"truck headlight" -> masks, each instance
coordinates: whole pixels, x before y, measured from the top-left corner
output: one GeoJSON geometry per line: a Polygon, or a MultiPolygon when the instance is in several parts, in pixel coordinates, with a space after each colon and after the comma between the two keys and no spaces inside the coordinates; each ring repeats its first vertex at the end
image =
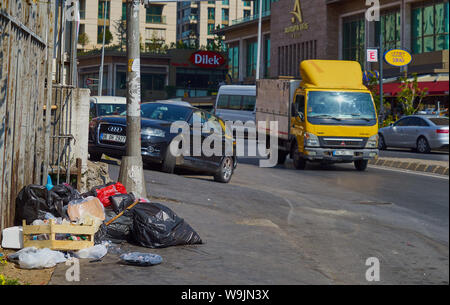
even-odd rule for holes
{"type": "Polygon", "coordinates": [[[159,129],[149,128],[144,128],[146,129],[142,129],[141,134],[145,136],[163,137],[165,137],[165,132],[163,130],[159,129]]]}
{"type": "Polygon", "coordinates": [[[320,145],[319,138],[315,135],[311,133],[305,133],[305,146],[308,147],[320,147],[320,145]]]}
{"type": "Polygon", "coordinates": [[[378,138],[379,138],[378,134],[375,135],[370,137],[367,142],[365,148],[378,148],[378,138]]]}

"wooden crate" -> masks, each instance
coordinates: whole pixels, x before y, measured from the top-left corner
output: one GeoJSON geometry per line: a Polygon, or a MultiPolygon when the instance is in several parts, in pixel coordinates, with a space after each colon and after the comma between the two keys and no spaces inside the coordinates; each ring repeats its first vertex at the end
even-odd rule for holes
{"type": "Polygon", "coordinates": [[[94,246],[94,235],[96,232],[95,226],[91,225],[58,224],[55,224],[53,219],[51,219],[49,224],[45,225],[26,225],[26,221],[23,219],[23,237],[24,247],[49,248],[53,250],[78,250],[94,246]],[[87,239],[78,241],[66,240],[56,240],[56,234],[86,235],[87,239]],[[47,234],[49,238],[48,240],[31,240],[33,235],[38,235],[41,234],[47,234]]]}

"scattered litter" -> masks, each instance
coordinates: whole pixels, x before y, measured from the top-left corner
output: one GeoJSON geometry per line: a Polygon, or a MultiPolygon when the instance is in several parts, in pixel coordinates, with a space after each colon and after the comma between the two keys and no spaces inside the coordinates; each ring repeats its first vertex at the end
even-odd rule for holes
{"type": "Polygon", "coordinates": [[[67,260],[63,252],[55,251],[48,249],[50,248],[38,249],[35,247],[28,247],[8,256],[8,259],[19,262],[20,267],[24,269],[33,269],[50,268],[55,266],[56,264],[65,262],[67,260]]]}
{"type": "Polygon", "coordinates": [[[159,264],[163,261],[162,257],[158,255],[149,253],[132,252],[130,253],[122,254],[120,257],[121,261],[122,261],[128,264],[140,266],[149,266],[159,264]]]}
{"type": "Polygon", "coordinates": [[[97,218],[103,221],[105,218],[104,206],[103,205],[98,198],[90,196],[86,198],[78,199],[72,201],[68,203],[67,213],[71,221],[77,221],[85,215],[88,214],[97,218]]]}
{"type": "Polygon", "coordinates": [[[89,248],[82,249],[74,253],[75,258],[81,258],[100,259],[106,255],[108,251],[105,244],[99,244],[89,248]]]}
{"type": "Polygon", "coordinates": [[[2,240],[1,247],[7,249],[22,249],[23,247],[23,230],[21,226],[14,226],[16,227],[5,228],[2,232],[2,240]]]}

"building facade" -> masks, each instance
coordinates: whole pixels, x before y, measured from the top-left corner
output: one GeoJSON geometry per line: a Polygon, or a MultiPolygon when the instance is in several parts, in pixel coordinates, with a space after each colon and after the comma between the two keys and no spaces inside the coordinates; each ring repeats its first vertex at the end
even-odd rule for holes
{"type": "MultiPolygon", "coordinates": [[[[106,27],[111,33],[113,38],[109,45],[114,45],[125,44],[125,38],[124,31],[120,28],[120,24],[124,25],[126,21],[126,0],[79,0],[80,10],[80,23],[79,34],[87,33],[88,41],[84,46],[79,42],[78,49],[88,50],[102,47],[102,39],[103,27],[106,22],[106,27]]],[[[145,8],[143,5],[140,10],[140,23],[141,43],[144,46],[157,42],[169,45],[176,42],[176,18],[177,2],[156,2],[145,8]]]]}
{"type": "Polygon", "coordinates": [[[177,3],[177,13],[176,17],[177,23],[177,41],[182,41],[187,44],[193,46],[207,46],[214,43],[215,36],[213,32],[216,29],[232,25],[236,21],[248,19],[253,14],[253,1],[233,0],[219,0],[215,1],[181,2],[177,3]]]}
{"type": "MultiPolygon", "coordinates": [[[[366,48],[379,46],[380,33],[383,37],[384,49],[402,48],[411,52],[413,59],[407,68],[407,73],[430,74],[448,74],[449,25],[449,7],[448,0],[381,0],[380,17],[381,22],[368,21],[365,17],[367,11],[370,7],[365,5],[366,1],[356,0],[263,0],[263,41],[261,51],[261,77],[278,77],[284,75],[299,77],[299,62],[308,59],[332,59],[355,60],[360,62],[364,70],[379,70],[379,64],[367,64],[366,59],[366,48]]],[[[221,29],[216,32],[224,36],[229,53],[229,73],[235,82],[255,82],[254,72],[256,66],[257,14],[253,14],[254,18],[221,29]]],[[[384,71],[387,78],[401,75],[406,71],[384,63],[384,71]]]]}

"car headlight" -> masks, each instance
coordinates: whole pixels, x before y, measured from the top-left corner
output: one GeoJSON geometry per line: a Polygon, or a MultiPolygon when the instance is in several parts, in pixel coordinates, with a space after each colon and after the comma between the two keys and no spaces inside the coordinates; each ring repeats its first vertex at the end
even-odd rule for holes
{"type": "Polygon", "coordinates": [[[319,138],[315,135],[311,133],[305,133],[305,146],[308,147],[320,147],[320,145],[319,138]]]}
{"type": "Polygon", "coordinates": [[[376,135],[370,137],[367,142],[365,148],[378,148],[378,141],[379,137],[377,133],[376,135]]]}
{"type": "Polygon", "coordinates": [[[165,137],[165,132],[163,130],[159,129],[149,128],[144,128],[146,129],[142,129],[141,134],[145,136],[163,137],[165,137]]]}

